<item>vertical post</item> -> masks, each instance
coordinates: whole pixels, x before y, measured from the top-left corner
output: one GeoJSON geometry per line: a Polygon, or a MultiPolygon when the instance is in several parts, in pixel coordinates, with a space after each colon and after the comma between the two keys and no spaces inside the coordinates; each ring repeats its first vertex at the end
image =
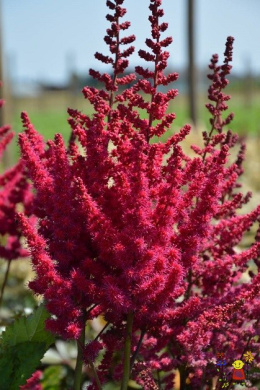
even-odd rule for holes
{"type": "Polygon", "coordinates": [[[252,107],[253,97],[253,87],[254,87],[252,70],[251,65],[250,58],[246,58],[245,61],[245,66],[246,72],[243,81],[243,90],[242,92],[244,96],[244,104],[248,109],[252,107]]]}
{"type": "Polygon", "coordinates": [[[68,102],[68,106],[72,108],[76,105],[77,85],[77,76],[75,62],[75,53],[73,52],[68,52],[66,58],[66,64],[68,76],[68,97],[69,95],[68,102]]]}
{"type": "Polygon", "coordinates": [[[194,16],[195,0],[187,0],[188,26],[188,84],[188,91],[189,111],[190,117],[196,128],[197,120],[197,101],[196,80],[196,76],[195,53],[195,27],[194,16]]]}

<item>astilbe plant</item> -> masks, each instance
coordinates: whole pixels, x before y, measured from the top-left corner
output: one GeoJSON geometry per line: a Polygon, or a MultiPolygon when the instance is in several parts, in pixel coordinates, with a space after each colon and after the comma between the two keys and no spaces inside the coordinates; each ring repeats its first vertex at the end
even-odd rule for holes
{"type": "MultiPolygon", "coordinates": [[[[1,306],[4,290],[7,282],[11,261],[19,258],[28,256],[28,251],[24,249],[21,240],[21,231],[17,223],[16,214],[18,211],[23,209],[26,216],[30,218],[30,223],[32,223],[31,209],[33,196],[31,189],[31,185],[28,182],[23,161],[20,159],[17,164],[1,173],[0,178],[0,235],[1,239],[0,248],[0,257],[8,262],[5,275],[1,288],[0,303],[1,306]]],[[[0,129],[0,159],[3,159],[3,155],[14,136],[14,134],[9,125],[3,125],[0,129]]],[[[4,104],[4,100],[0,99],[0,108],[2,108],[4,104]]]]}
{"type": "Polygon", "coordinates": [[[240,280],[249,260],[254,259],[257,268],[259,264],[259,233],[249,249],[239,252],[237,248],[247,230],[259,219],[260,207],[245,215],[237,212],[251,197],[239,194],[237,181],[241,174],[245,148],[242,144],[236,162],[230,161],[229,151],[239,140],[229,129],[226,134],[222,129],[232,121],[232,114],[223,119],[222,114],[227,108],[226,101],[230,98],[223,93],[231,67],[233,38],[227,38],[224,64],[219,67],[217,55],[212,57],[208,109],[212,116],[210,132],[203,134],[204,148],[194,147],[195,157],[186,156],[180,145],[191,129],[188,124],[165,142],[151,143],[153,136],[161,137],[170,127],[176,115],[166,112],[170,102],[178,94],[174,88],[162,93],[161,89],[177,79],[177,73],[165,74],[169,53],[165,49],[173,40],[162,36],[169,26],[160,20],[164,14],[160,0],[150,0],[151,38],[146,40],[147,50],[139,50],[139,56],[150,64],[149,68],[137,66],[134,74],[127,74],[128,58],[134,51],[133,43],[136,36],[122,36],[131,24],[121,20],[127,11],[122,7],[124,0],[108,0],[107,5],[111,12],[106,16],[111,25],[104,39],[111,51],[108,56],[96,52],[95,57],[102,62],[112,66],[112,74],[90,70],[90,74],[105,86],[101,90],[86,86],[83,91],[85,97],[95,110],[92,118],[74,109],[68,109],[72,131],[68,148],[59,134],[45,144],[30,122],[26,113],[22,114],[25,130],[19,138],[23,158],[36,191],[33,210],[38,219],[38,229],[31,226],[24,214],[18,214],[23,233],[26,237],[37,276],[29,285],[35,293],[43,295],[52,317],[46,324],[48,329],[64,338],[77,340],[78,352],[74,388],[80,390],[82,362],[91,365],[94,375],[92,389],[100,389],[107,380],[121,381],[121,389],[126,390],[130,375],[142,384],[145,389],[172,388],[176,368],[180,372],[182,390],[186,385],[198,390],[214,375],[213,364],[217,350],[225,351],[228,358],[235,359],[250,345],[252,352],[258,347],[259,289],[259,275],[250,273],[251,282],[244,284],[240,280]],[[102,313],[107,323],[96,339],[85,343],[85,323],[102,313]],[[95,359],[99,356],[101,362],[95,367],[95,359]]]}

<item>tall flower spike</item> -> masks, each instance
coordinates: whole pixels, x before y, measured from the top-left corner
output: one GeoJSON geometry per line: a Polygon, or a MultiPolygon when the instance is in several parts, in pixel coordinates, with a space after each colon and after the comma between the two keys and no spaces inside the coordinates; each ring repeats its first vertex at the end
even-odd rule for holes
{"type": "Polygon", "coordinates": [[[227,37],[226,48],[224,55],[225,57],[223,66],[216,65],[218,64],[218,55],[216,54],[212,56],[211,63],[208,67],[212,70],[212,74],[209,74],[208,77],[212,82],[208,90],[208,99],[214,103],[205,104],[208,110],[212,116],[211,120],[210,118],[211,129],[205,141],[206,147],[210,143],[213,132],[215,130],[221,134],[224,126],[229,124],[232,120],[234,116],[233,112],[227,116],[226,119],[222,119],[222,112],[226,110],[228,107],[226,103],[230,98],[230,95],[226,95],[223,91],[228,84],[227,76],[229,75],[232,68],[230,64],[232,60],[233,47],[234,37],[227,37]]]}
{"type": "Polygon", "coordinates": [[[144,135],[147,142],[154,136],[160,137],[171,125],[176,115],[172,113],[166,114],[169,102],[177,96],[177,90],[172,89],[165,93],[156,91],[159,86],[167,86],[178,78],[178,73],[171,73],[166,76],[164,72],[167,66],[167,61],[169,57],[169,53],[163,49],[172,43],[172,37],[161,39],[161,33],[167,30],[168,24],[164,22],[160,24],[160,18],[164,15],[164,11],[160,8],[161,4],[161,0],[150,1],[150,7],[151,15],[148,17],[151,24],[152,39],[146,39],[146,45],[149,51],[143,50],[139,50],[138,55],[144,60],[153,64],[152,69],[145,68],[139,65],[134,69],[140,78],[132,88],[126,90],[123,94],[118,96],[117,99],[120,102],[129,101],[127,110],[122,103],[118,107],[122,119],[130,120],[134,127],[140,131],[140,133],[144,135]],[[148,120],[141,119],[138,110],[146,110],[148,116],[148,120]],[[149,102],[142,96],[147,93],[149,102]],[[158,123],[153,125],[154,121],[158,123]]]}
{"type": "MultiPolygon", "coordinates": [[[[130,26],[130,21],[120,22],[126,13],[126,9],[122,7],[124,0],[107,0],[107,6],[112,12],[112,14],[107,14],[106,18],[111,24],[110,28],[107,29],[107,34],[104,38],[104,40],[108,46],[111,54],[110,56],[106,56],[98,52],[95,53],[95,58],[100,61],[107,64],[111,64],[113,68],[113,73],[112,77],[107,73],[101,74],[100,72],[90,69],[89,74],[95,79],[103,83],[107,92],[94,90],[93,87],[90,92],[88,86],[83,89],[85,97],[89,99],[93,105],[95,98],[103,100],[109,105],[110,109],[113,109],[114,99],[114,95],[117,90],[119,85],[125,85],[130,83],[135,80],[135,75],[131,73],[120,78],[119,75],[124,74],[129,64],[128,57],[133,53],[135,49],[132,45],[122,51],[120,47],[131,44],[136,40],[134,35],[123,37],[119,36],[122,31],[127,30],[130,26]]],[[[111,114],[108,111],[109,119],[111,114]]]]}

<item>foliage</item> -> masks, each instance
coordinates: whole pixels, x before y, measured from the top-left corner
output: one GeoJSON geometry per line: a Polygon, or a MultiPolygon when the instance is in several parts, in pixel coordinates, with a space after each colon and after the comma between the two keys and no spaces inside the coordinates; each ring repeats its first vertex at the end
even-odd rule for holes
{"type": "Polygon", "coordinates": [[[26,383],[26,381],[33,373],[40,364],[40,359],[43,357],[45,350],[46,352],[44,343],[35,342],[26,342],[20,343],[14,346],[9,346],[1,348],[0,357],[0,364],[1,384],[5,389],[16,390],[22,385],[26,383]]]}
{"type": "Polygon", "coordinates": [[[32,314],[26,317],[22,316],[15,321],[2,333],[1,344],[2,347],[13,346],[25,342],[38,342],[43,343],[47,351],[48,348],[55,340],[52,334],[45,330],[45,321],[49,318],[49,314],[46,309],[44,305],[40,305],[32,314]]]}
{"type": "Polygon", "coordinates": [[[64,376],[64,371],[62,367],[63,366],[56,365],[54,366],[50,366],[45,369],[43,374],[42,385],[43,390],[60,390],[61,388],[60,383],[64,376]]]}
{"type": "Polygon", "coordinates": [[[25,384],[26,380],[31,376],[40,363],[40,361],[48,348],[54,341],[54,337],[49,332],[45,330],[45,320],[50,316],[43,305],[40,305],[29,317],[20,317],[2,333],[0,348],[0,370],[1,384],[11,390],[17,390],[19,386],[25,384]]]}

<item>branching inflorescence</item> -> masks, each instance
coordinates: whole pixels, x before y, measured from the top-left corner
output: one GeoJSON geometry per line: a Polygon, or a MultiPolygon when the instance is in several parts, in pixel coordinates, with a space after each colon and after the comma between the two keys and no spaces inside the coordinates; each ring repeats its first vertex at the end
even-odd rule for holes
{"type": "MultiPolygon", "coordinates": [[[[0,174],[0,235],[1,239],[0,246],[0,258],[7,260],[7,265],[1,288],[0,297],[0,306],[2,303],[5,289],[8,279],[10,269],[11,261],[28,256],[28,251],[23,248],[21,237],[22,236],[21,231],[18,225],[16,217],[17,212],[23,210],[25,215],[29,218],[28,221],[31,225],[35,219],[32,215],[32,201],[33,197],[32,190],[32,186],[28,183],[26,171],[24,164],[20,158],[17,164],[0,174]]],[[[9,125],[3,125],[0,129],[0,159],[3,159],[3,154],[6,150],[14,136],[14,134],[9,125]]],[[[0,108],[2,108],[4,104],[4,100],[0,99],[0,108]]]]}
{"type": "Polygon", "coordinates": [[[173,40],[162,36],[169,26],[161,20],[163,13],[160,0],[150,0],[151,38],[146,40],[147,50],[139,50],[139,56],[152,65],[148,68],[137,66],[134,74],[127,74],[128,58],[133,52],[134,35],[121,37],[131,24],[120,20],[126,13],[122,0],[106,1],[111,13],[106,16],[111,25],[104,37],[111,53],[107,56],[96,52],[97,59],[112,66],[113,75],[90,70],[90,74],[105,86],[101,90],[91,87],[83,88],[84,95],[96,112],[91,117],[69,108],[72,135],[67,149],[60,134],[46,144],[32,126],[26,114],[22,114],[25,130],[19,139],[23,158],[36,191],[33,211],[39,220],[38,229],[32,228],[24,214],[19,215],[23,233],[26,237],[37,278],[29,284],[35,293],[43,295],[52,317],[47,323],[47,328],[67,339],[81,340],[86,321],[102,314],[110,325],[98,339],[83,346],[85,362],[92,365],[100,350],[104,350],[103,358],[98,367],[92,388],[98,388],[108,380],[108,373],[115,380],[122,380],[121,390],[126,389],[130,373],[141,382],[149,376],[150,390],[160,384],[160,388],[171,389],[174,378],[173,369],[179,369],[182,385],[188,377],[194,389],[200,389],[212,373],[212,361],[218,350],[224,350],[230,359],[236,359],[244,350],[251,339],[252,349],[257,347],[258,319],[259,276],[251,273],[251,284],[241,283],[241,276],[253,258],[259,267],[259,232],[252,246],[241,252],[236,249],[247,230],[259,219],[260,207],[245,215],[236,212],[250,199],[250,194],[243,195],[237,191],[237,181],[242,172],[244,149],[242,145],[236,161],[231,162],[228,151],[238,142],[237,136],[222,130],[232,121],[233,113],[223,119],[222,114],[227,108],[226,101],[230,98],[223,93],[231,67],[233,38],[227,38],[224,65],[219,66],[216,54],[212,57],[208,109],[212,115],[210,133],[203,133],[204,148],[193,146],[195,157],[186,156],[179,143],[190,133],[190,126],[186,125],[164,143],[149,143],[153,136],[161,137],[170,127],[176,115],[167,112],[168,104],[178,94],[174,88],[162,93],[157,87],[168,85],[177,79],[177,73],[165,74],[169,54],[165,49],[173,40]],[[124,344],[124,364],[118,363],[117,356],[124,344]]]}

